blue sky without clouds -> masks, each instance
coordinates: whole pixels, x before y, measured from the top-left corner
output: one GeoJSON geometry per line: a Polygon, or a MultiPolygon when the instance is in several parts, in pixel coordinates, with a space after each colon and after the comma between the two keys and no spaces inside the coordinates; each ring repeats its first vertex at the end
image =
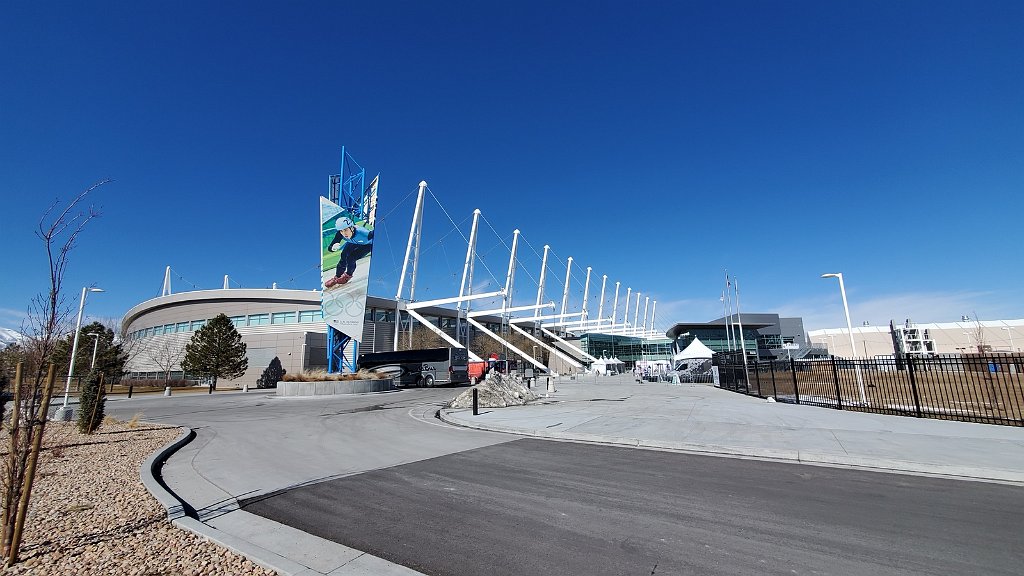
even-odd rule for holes
{"type": "Polygon", "coordinates": [[[956,321],[963,315],[1000,319],[1024,317],[1020,194],[1024,183],[1024,4],[1019,2],[813,1],[768,2],[179,2],[7,2],[0,6],[0,214],[6,271],[0,285],[0,326],[17,329],[31,296],[47,288],[44,248],[32,233],[40,215],[55,198],[68,199],[100,178],[114,179],[90,198],[104,213],[82,234],[64,284],[73,305],[82,286],[95,283],[108,291],[90,298],[87,315],[110,318],[159,293],[165,265],[174,268],[174,290],[220,287],[225,273],[240,287],[316,288],[318,203],[345,145],[370,174],[381,173],[380,216],[371,294],[394,297],[417,183],[427,179],[433,197],[427,204],[418,298],[457,293],[467,234],[473,208],[483,210],[478,286],[503,284],[512,229],[524,233],[515,304],[533,302],[542,245],[553,249],[546,297],[560,301],[565,257],[574,256],[573,298],[580,298],[586,265],[593,268],[592,296],[599,291],[601,274],[636,290],[658,301],[658,327],[718,317],[725,268],[740,279],[743,310],[803,316],[809,329],[844,325],[837,282],[818,278],[824,271],[845,273],[853,323],[956,321]]]}

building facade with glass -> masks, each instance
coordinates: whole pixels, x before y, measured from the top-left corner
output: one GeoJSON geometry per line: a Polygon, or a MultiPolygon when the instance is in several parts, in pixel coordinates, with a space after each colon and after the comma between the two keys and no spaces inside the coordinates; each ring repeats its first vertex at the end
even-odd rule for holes
{"type": "MultiPolygon", "coordinates": [[[[245,374],[231,384],[255,386],[256,381],[276,357],[288,373],[327,368],[327,327],[321,312],[321,292],[279,289],[217,289],[176,293],[148,300],[133,307],[123,316],[122,325],[129,357],[126,368],[130,377],[147,379],[182,378],[181,364],[185,347],[194,332],[220,313],[229,317],[247,346],[248,368],[245,374]]],[[[359,353],[393,350],[396,327],[396,300],[367,296],[363,332],[358,348],[359,353]]],[[[424,318],[454,337],[458,315],[455,309],[428,307],[417,310],[424,318]]],[[[499,331],[500,318],[482,317],[477,319],[489,329],[499,331]]],[[[345,354],[351,358],[356,353],[354,341],[345,354]]]]}
{"type": "Polygon", "coordinates": [[[651,340],[638,337],[595,333],[586,333],[579,338],[580,349],[597,358],[616,358],[623,361],[628,369],[640,361],[669,360],[673,353],[673,341],[668,339],[661,339],[651,340]]]}
{"type": "Polygon", "coordinates": [[[751,359],[768,359],[793,356],[798,358],[810,351],[806,335],[801,318],[782,318],[776,314],[754,313],[744,313],[721,318],[704,323],[678,323],[667,331],[666,336],[673,342],[672,346],[675,351],[684,350],[696,337],[715,353],[743,349],[751,359]]]}

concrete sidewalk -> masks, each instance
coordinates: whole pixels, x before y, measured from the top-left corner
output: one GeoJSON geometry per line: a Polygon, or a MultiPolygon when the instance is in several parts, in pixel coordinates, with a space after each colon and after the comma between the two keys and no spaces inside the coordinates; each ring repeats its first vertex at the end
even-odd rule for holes
{"type": "Polygon", "coordinates": [[[141,469],[143,479],[179,526],[196,532],[285,575],[303,576],[385,574],[392,576],[415,576],[415,571],[240,510],[237,499],[271,494],[275,491],[511,441],[527,436],[699,453],[944,476],[1024,485],[1024,428],[870,414],[769,402],[704,385],[637,384],[627,376],[555,381],[556,391],[533,405],[483,410],[475,417],[470,409],[442,409],[441,420],[466,427],[514,434],[474,434],[436,422],[433,415],[444,398],[436,391],[407,390],[391,394],[284,399],[261,393],[119,399],[108,404],[108,414],[126,418],[144,411],[149,422],[187,426],[200,432],[198,439],[189,433],[156,454],[141,469]],[[392,409],[378,410],[380,404],[390,404],[392,409]]]}
{"type": "Polygon", "coordinates": [[[561,379],[554,381],[556,389],[547,399],[525,406],[480,410],[476,417],[470,409],[442,409],[441,420],[462,426],[529,436],[722,455],[759,458],[815,464],[851,466],[868,469],[1024,484],[1024,428],[853,412],[809,406],[771,402],[701,384],[636,383],[631,376],[609,376],[577,380],[561,379]]]}

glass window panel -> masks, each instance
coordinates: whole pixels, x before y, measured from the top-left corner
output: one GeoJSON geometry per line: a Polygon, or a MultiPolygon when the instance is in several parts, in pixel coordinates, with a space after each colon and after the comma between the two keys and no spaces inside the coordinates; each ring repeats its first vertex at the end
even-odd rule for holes
{"type": "Polygon", "coordinates": [[[244,327],[246,324],[246,316],[242,315],[243,316],[233,316],[229,318],[235,327],[244,327]]]}
{"type": "Polygon", "coordinates": [[[284,324],[295,323],[296,313],[294,312],[277,312],[272,314],[271,321],[272,324],[284,324]]]}
{"type": "Polygon", "coordinates": [[[322,314],[320,310],[305,310],[299,312],[299,322],[304,323],[315,322],[322,318],[322,314]]]}
{"type": "Polygon", "coordinates": [[[195,331],[201,328],[206,324],[206,320],[196,320],[190,322],[190,330],[195,331]]]}
{"type": "Polygon", "coordinates": [[[264,325],[269,324],[269,314],[266,313],[262,314],[252,314],[248,316],[248,325],[253,326],[264,325]]]}
{"type": "Polygon", "coordinates": [[[190,325],[186,322],[181,322],[176,324],[175,332],[187,332],[190,325]]]}

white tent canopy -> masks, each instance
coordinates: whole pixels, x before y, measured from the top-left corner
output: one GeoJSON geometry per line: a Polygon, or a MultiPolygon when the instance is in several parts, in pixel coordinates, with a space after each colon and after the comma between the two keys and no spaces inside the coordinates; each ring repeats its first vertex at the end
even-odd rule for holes
{"type": "Polygon", "coordinates": [[[694,359],[709,359],[713,357],[714,352],[695,337],[693,341],[683,350],[676,354],[672,359],[676,361],[694,359]]]}

